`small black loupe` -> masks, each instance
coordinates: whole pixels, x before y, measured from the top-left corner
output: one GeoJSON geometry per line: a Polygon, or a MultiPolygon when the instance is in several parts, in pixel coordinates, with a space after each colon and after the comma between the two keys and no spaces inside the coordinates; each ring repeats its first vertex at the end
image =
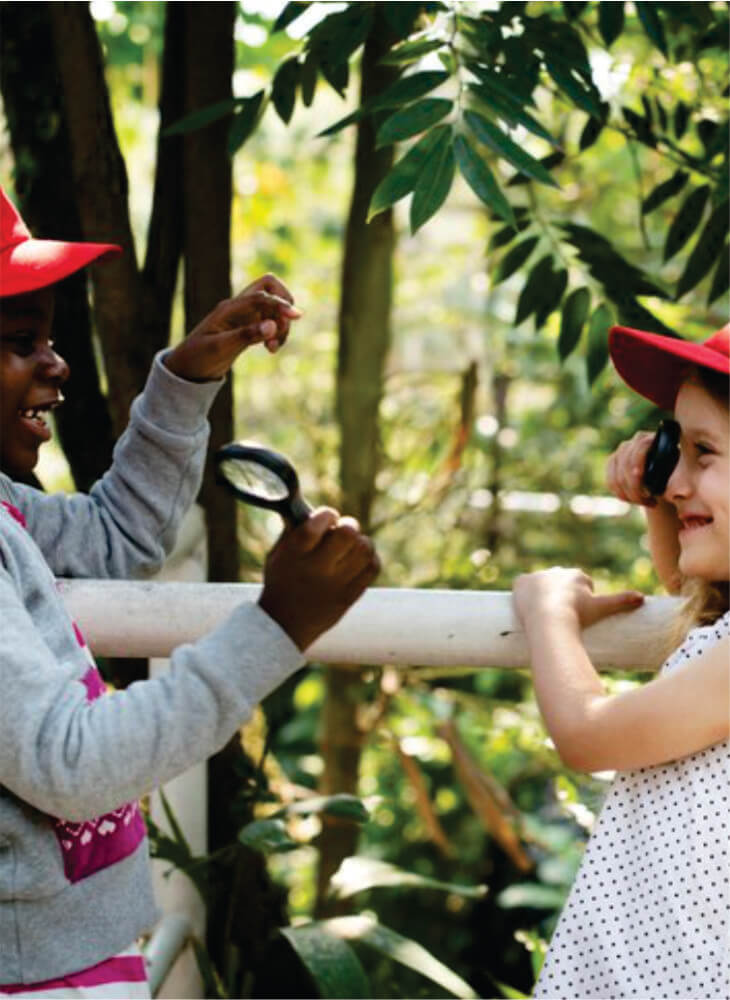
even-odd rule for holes
{"type": "Polygon", "coordinates": [[[647,453],[642,480],[642,484],[653,497],[661,496],[665,491],[669,480],[679,460],[679,443],[681,431],[680,426],[675,420],[667,419],[660,422],[657,432],[647,453]]]}
{"type": "Polygon", "coordinates": [[[230,490],[239,500],[252,505],[277,512],[292,527],[307,521],[312,509],[301,495],[297,473],[289,460],[283,455],[253,442],[241,441],[227,444],[218,450],[214,456],[218,482],[230,490]]]}

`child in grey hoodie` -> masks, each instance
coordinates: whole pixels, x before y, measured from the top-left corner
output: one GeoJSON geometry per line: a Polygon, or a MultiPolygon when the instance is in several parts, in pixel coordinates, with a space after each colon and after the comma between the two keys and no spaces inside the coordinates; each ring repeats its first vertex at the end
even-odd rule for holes
{"type": "Polygon", "coordinates": [[[115,448],[112,467],[87,495],[48,495],[15,481],[33,471],[41,444],[51,437],[44,415],[59,404],[68,369],[52,346],[53,284],[94,260],[118,254],[119,247],[33,239],[12,203],[0,188],[0,764],[0,995],[73,996],[75,990],[93,987],[95,996],[149,996],[143,962],[132,945],[157,917],[151,889],[146,835],[136,799],[222,747],[262,698],[304,664],[303,650],[337,621],[377,575],[378,559],[357,523],[323,507],[298,528],[286,531],[268,556],[260,601],[239,606],[214,632],[173,652],[170,672],[108,696],[81,633],[66,614],[54,577],[144,577],[157,569],[174,542],[177,527],[199,488],[208,434],[207,413],[223,377],[242,350],[257,342],[276,352],[299,314],[287,289],[271,275],[258,280],[233,299],[220,303],[179,346],[156,357],[144,391],[132,404],[129,426],[115,448]]]}

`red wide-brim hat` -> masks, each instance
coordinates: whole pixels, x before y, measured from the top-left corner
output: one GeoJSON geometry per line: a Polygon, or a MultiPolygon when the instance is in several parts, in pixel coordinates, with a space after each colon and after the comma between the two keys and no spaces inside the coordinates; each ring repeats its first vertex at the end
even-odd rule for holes
{"type": "Polygon", "coordinates": [[[28,293],[54,284],[95,261],[118,256],[122,251],[121,247],[115,244],[37,239],[33,238],[17,210],[4,191],[0,187],[0,297],[8,297],[28,293]]]}
{"type": "Polygon", "coordinates": [[[730,323],[702,343],[696,343],[677,338],[614,325],[609,334],[609,352],[615,367],[621,377],[631,388],[663,409],[673,410],[679,388],[691,366],[698,366],[730,375],[730,323]]]}

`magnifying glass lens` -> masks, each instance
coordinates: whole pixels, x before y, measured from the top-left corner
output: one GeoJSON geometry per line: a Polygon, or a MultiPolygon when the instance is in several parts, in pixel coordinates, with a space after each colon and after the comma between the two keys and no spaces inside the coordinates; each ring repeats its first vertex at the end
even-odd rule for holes
{"type": "Polygon", "coordinates": [[[220,462],[220,472],[233,486],[242,491],[265,500],[278,501],[286,499],[289,494],[289,489],[282,479],[273,471],[255,461],[250,461],[243,459],[228,459],[220,462]]]}

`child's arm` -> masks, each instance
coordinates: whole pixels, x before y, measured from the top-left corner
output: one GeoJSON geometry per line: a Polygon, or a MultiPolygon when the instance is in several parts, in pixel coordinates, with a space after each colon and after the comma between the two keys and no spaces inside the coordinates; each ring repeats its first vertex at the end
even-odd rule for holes
{"type": "Polygon", "coordinates": [[[620,499],[643,507],[646,513],[649,549],[657,575],[670,594],[678,592],[681,586],[681,576],[678,569],[679,550],[678,533],[679,524],[675,508],[661,499],[651,498],[642,486],[642,476],[647,453],[655,435],[647,432],[639,432],[628,441],[622,443],[609,459],[607,469],[607,483],[610,490],[620,499]]]}
{"type": "Polygon", "coordinates": [[[584,771],[625,770],[659,764],[691,754],[726,739],[730,728],[728,707],[730,696],[729,640],[723,638],[694,661],[635,690],[609,696],[584,647],[580,630],[612,614],[635,609],[641,602],[641,595],[631,592],[595,597],[590,579],[578,570],[555,569],[520,577],[514,587],[515,609],[524,627],[529,646],[536,695],[545,723],[559,753],[568,766],[584,771]]]}
{"type": "Polygon", "coordinates": [[[141,577],[155,572],[173,546],[180,521],[197,494],[202,476],[209,431],[207,413],[222,383],[219,377],[226,373],[243,350],[252,344],[263,343],[273,352],[286,340],[291,321],[299,316],[287,289],[274,277],[267,274],[235,297],[220,303],[177,348],[156,358],[144,391],[132,404],[129,426],[115,447],[114,461],[109,471],[92,487],[89,495],[44,494],[14,483],[11,501],[23,511],[29,530],[56,575],[72,577],[141,577]]]}

